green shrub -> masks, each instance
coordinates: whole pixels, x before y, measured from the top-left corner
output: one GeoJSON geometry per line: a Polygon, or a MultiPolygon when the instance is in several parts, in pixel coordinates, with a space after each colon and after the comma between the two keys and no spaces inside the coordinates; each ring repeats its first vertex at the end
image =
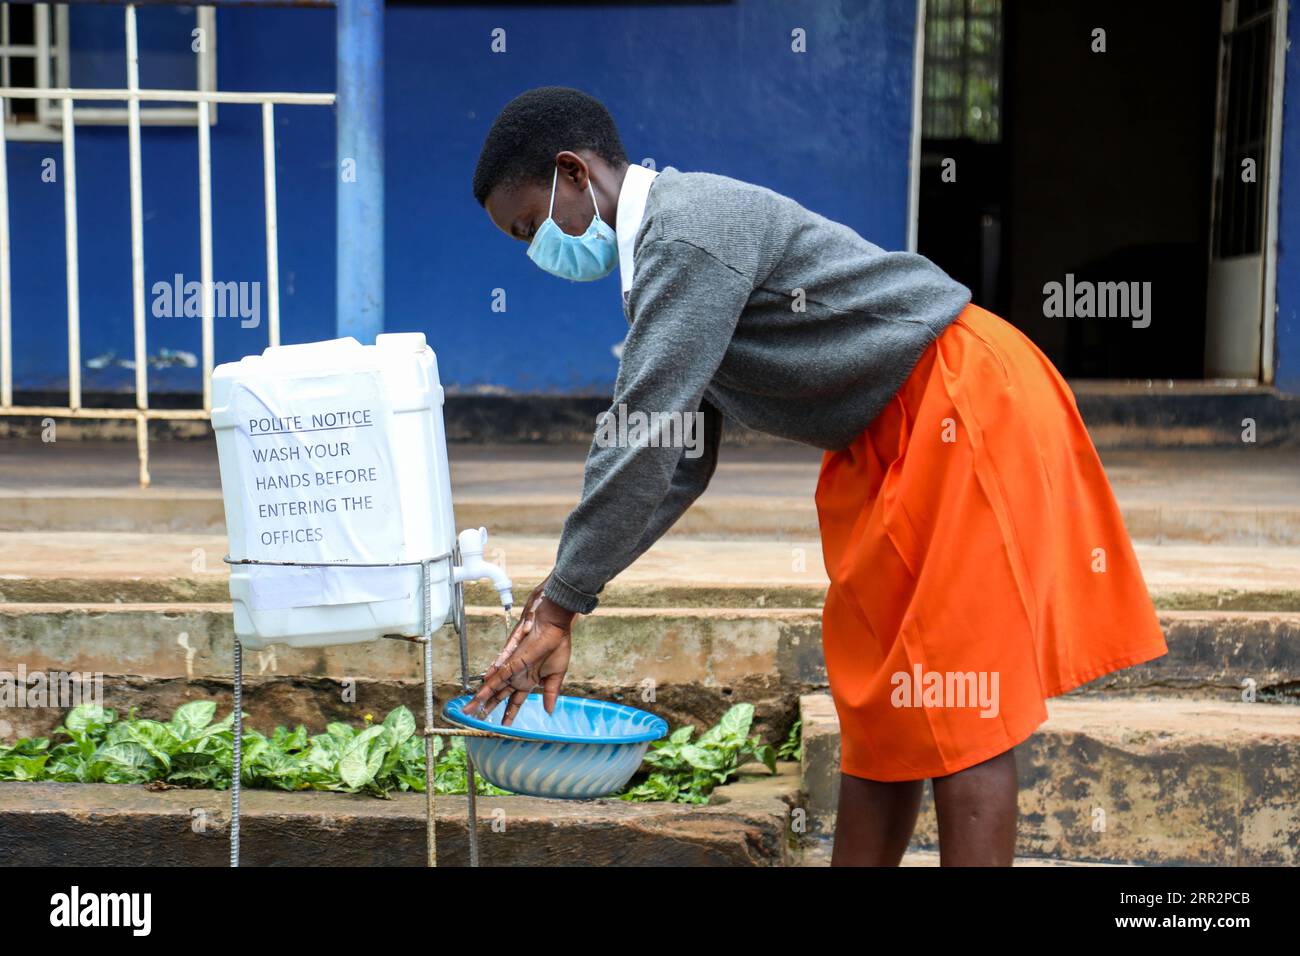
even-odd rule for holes
{"type": "MultiPolygon", "coordinates": [[[[215,722],[216,702],[198,700],[181,706],[167,723],[137,718],[133,710],[123,721],[112,710],[88,704],[72,709],[54,733],[69,739],[52,746],[49,738],[21,739],[11,746],[0,745],[0,781],[47,781],[125,784],[163,783],[182,787],[224,789],[230,787],[233,759],[233,713],[215,722]]],[[[241,781],[244,787],[291,791],[314,790],[372,794],[383,798],[395,791],[425,792],[424,743],[410,709],[399,705],[379,725],[368,721],[359,729],[340,722],[329,723],[324,733],[310,735],[301,724],[292,731],[280,725],[270,737],[244,725],[241,781]]],[[[776,752],[757,737],[747,737],[753,716],[753,705],[737,704],[712,728],[692,743],[693,725],[678,729],[668,739],[654,743],[645,760],[648,771],[620,797],[625,800],[704,803],[714,787],[728,780],[742,763],[755,758],[775,769],[776,752]]],[[[466,757],[463,741],[455,737],[448,747],[442,737],[435,737],[435,794],[464,794],[466,757]]],[[[478,775],[475,790],[482,794],[505,794],[478,775]]]]}
{"type": "Polygon", "coordinates": [[[753,704],[742,703],[733,706],[718,723],[692,743],[694,727],[689,725],[679,728],[666,739],[653,743],[644,760],[650,769],[647,777],[620,795],[622,799],[636,801],[661,801],[706,804],[712,790],[732,777],[740,765],[751,760],[759,760],[775,772],[776,753],[758,737],[748,737],[754,713],[753,704]]]}
{"type": "Polygon", "coordinates": [[[800,716],[793,724],[785,742],[780,745],[777,752],[778,759],[785,760],[801,761],[802,741],[801,732],[802,720],[800,716]]]}

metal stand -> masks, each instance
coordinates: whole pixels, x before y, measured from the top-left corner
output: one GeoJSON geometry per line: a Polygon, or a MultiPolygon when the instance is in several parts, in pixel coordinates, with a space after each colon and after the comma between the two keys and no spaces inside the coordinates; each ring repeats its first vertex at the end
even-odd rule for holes
{"type": "MultiPolygon", "coordinates": [[[[426,825],[427,867],[437,866],[434,779],[434,737],[503,737],[499,733],[464,728],[435,726],[435,702],[433,672],[433,632],[430,568],[436,563],[447,562],[451,597],[451,622],[458,636],[462,693],[470,692],[467,630],[464,611],[464,584],[455,581],[454,569],[461,563],[458,545],[453,551],[424,560],[392,563],[282,562],[224,558],[225,563],[233,565],[260,565],[290,567],[388,567],[421,566],[422,635],[418,637],[402,635],[384,635],[390,638],[423,644],[423,680],[425,723],[422,733],[425,738],[426,825]]],[[[242,763],[242,645],[236,636],[233,651],[233,752],[231,794],[230,857],[232,867],[240,866],[240,806],[242,763]]],[[[467,825],[470,866],[479,866],[475,770],[471,758],[466,753],[467,825]]]]}
{"type": "Polygon", "coordinates": [[[230,852],[231,868],[239,867],[240,838],[240,783],[242,771],[242,645],[236,636],[234,640],[233,657],[233,748],[230,837],[230,852]]]}

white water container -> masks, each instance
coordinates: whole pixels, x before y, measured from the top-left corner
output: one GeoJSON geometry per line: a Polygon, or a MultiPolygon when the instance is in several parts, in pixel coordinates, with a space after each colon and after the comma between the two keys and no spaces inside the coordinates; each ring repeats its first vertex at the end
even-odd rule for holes
{"type": "MultiPolygon", "coordinates": [[[[380,334],[372,347],[350,338],[273,348],[214,369],[212,423],[216,434],[231,559],[275,562],[388,564],[436,558],[451,552],[456,543],[440,383],[436,358],[422,333],[380,334]]],[[[389,635],[419,636],[424,629],[419,567],[290,567],[232,564],[230,582],[236,638],[255,649],[272,643],[308,647],[365,642],[389,635]]],[[[430,566],[432,628],[445,624],[451,606],[450,563],[443,559],[430,566]]]]}

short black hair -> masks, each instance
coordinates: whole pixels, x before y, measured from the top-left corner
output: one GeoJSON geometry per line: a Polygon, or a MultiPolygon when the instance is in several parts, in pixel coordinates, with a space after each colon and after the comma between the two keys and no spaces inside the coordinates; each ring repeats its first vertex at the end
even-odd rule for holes
{"type": "Polygon", "coordinates": [[[518,95],[503,108],[488,132],[473,176],[473,192],[481,206],[494,188],[501,185],[512,186],[528,182],[550,181],[556,154],[565,150],[590,149],[613,166],[620,167],[627,164],[627,157],[612,116],[600,101],[576,89],[557,86],[533,88],[518,95]]]}

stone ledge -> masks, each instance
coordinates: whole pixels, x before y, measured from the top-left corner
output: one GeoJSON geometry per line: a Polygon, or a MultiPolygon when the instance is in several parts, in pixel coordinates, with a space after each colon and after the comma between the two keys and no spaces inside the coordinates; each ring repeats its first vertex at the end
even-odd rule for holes
{"type": "MultiPolygon", "coordinates": [[[[1100,447],[1239,447],[1241,419],[1248,417],[1257,420],[1260,444],[1294,447],[1300,444],[1300,398],[1267,386],[1227,385],[1204,381],[1071,379],[1068,383],[1094,441],[1100,447]]],[[[449,442],[535,444],[589,443],[597,415],[610,407],[606,396],[519,393],[475,394],[449,388],[444,409],[449,442]]],[[[126,442],[135,440],[134,421],[59,419],[60,440],[110,440],[126,442]]],[[[190,441],[210,439],[211,427],[207,422],[152,422],[148,429],[153,441],[190,441]]],[[[780,446],[789,443],[728,420],[723,439],[727,446],[767,445],[780,446]]],[[[40,438],[43,419],[33,417],[0,417],[0,440],[40,438]]],[[[61,406],[67,399],[66,391],[42,390],[15,394],[19,405],[61,406]]],[[[130,408],[134,398],[126,393],[83,394],[85,408],[130,408]]],[[[150,397],[154,407],[194,408],[198,399],[192,394],[161,394],[150,397]]]]}
{"type": "MultiPolygon", "coordinates": [[[[718,689],[740,686],[760,674],[785,687],[824,687],[827,683],[821,645],[821,611],[809,609],[623,608],[610,606],[578,621],[569,672],[572,679],[627,688],[651,678],[658,684],[697,684],[718,689]]],[[[74,670],[168,679],[230,678],[232,671],[233,620],[228,604],[70,604],[50,603],[0,604],[0,669],[24,663],[28,670],[74,670]]],[[[1248,678],[1260,689],[1291,687],[1300,681],[1300,612],[1161,611],[1159,617],[1170,651],[1164,657],[1099,678],[1084,687],[1087,692],[1130,690],[1180,692],[1236,698],[1248,678]]],[[[295,649],[283,646],[249,652],[246,676],[251,680],[295,677],[407,681],[421,673],[418,649],[408,642],[390,640],[337,647],[295,649]]],[[[470,663],[489,660],[499,649],[504,633],[500,611],[487,608],[468,608],[470,663]]],[[[459,677],[453,634],[448,628],[439,632],[434,677],[446,683],[459,677]]]]}
{"type": "MultiPolygon", "coordinates": [[[[0,490],[0,531],[15,533],[124,533],[225,535],[224,507],[218,490],[209,491],[41,489],[18,493],[0,490]]],[[[1121,501],[1121,515],[1133,541],[1154,544],[1176,543],[1239,546],[1300,546],[1300,508],[1289,505],[1252,506],[1217,503],[1152,504],[1121,501]]],[[[817,518],[813,500],[780,497],[724,496],[713,492],[694,504],[668,532],[667,539],[767,540],[774,538],[817,540],[817,518]]],[[[488,526],[496,535],[546,536],[562,527],[576,500],[571,496],[529,495],[506,500],[476,497],[471,492],[456,498],[457,523],[465,527],[488,526]]]]}
{"type": "MultiPolygon", "coordinates": [[[[1295,798],[1300,776],[1300,707],[1173,699],[1159,700],[1049,699],[1049,719],[1017,748],[1020,785],[1020,829],[1016,855],[1084,861],[1205,865],[1297,865],[1300,861],[1300,807],[1295,798]]],[[[839,726],[827,694],[803,698],[806,735],[811,724],[815,728],[812,744],[805,736],[804,773],[807,785],[831,779],[838,785],[839,726]]],[[[915,849],[932,850],[938,846],[932,789],[926,786],[913,843],[915,849]]],[[[810,808],[819,811],[815,830],[829,833],[835,822],[826,816],[827,785],[809,791],[810,808]]]]}
{"type": "MultiPolygon", "coordinates": [[[[775,866],[788,864],[791,853],[787,827],[798,776],[792,765],[783,765],[777,777],[755,783],[745,779],[714,792],[721,798],[715,805],[645,804],[618,800],[564,801],[523,797],[479,797],[480,863],[489,866],[775,866]]],[[[0,860],[12,865],[221,866],[228,864],[228,791],[166,790],[124,785],[0,783],[0,860]]],[[[241,864],[251,866],[421,866],[425,857],[425,797],[419,794],[398,794],[388,801],[368,796],[312,792],[292,793],[244,790],[241,799],[241,864]]],[[[436,823],[440,866],[462,866],[468,863],[465,797],[438,797],[436,823]]]]}

